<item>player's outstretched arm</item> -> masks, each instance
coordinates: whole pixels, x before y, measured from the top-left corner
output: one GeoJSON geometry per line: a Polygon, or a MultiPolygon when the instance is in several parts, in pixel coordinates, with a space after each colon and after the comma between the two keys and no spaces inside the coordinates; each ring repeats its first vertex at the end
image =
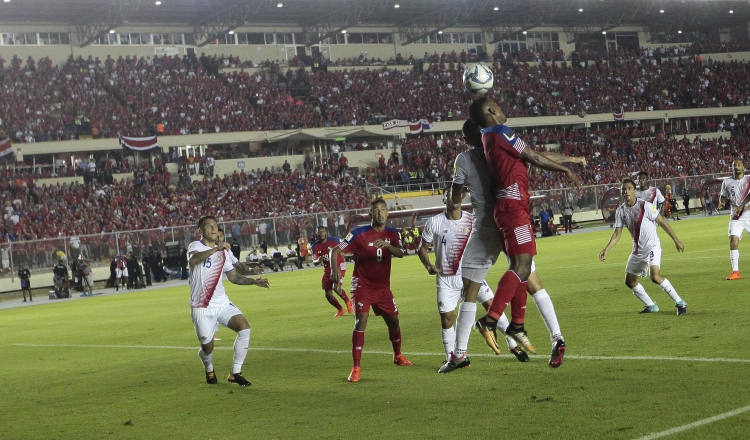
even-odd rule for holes
{"type": "Polygon", "coordinates": [[[656,222],[670,237],[674,241],[676,248],[679,252],[684,252],[684,245],[679,239],[674,231],[668,223],[664,219],[661,215],[656,218],[656,222]]]}
{"type": "Polygon", "coordinates": [[[247,276],[248,275],[252,275],[252,271],[250,267],[245,263],[241,262],[239,262],[234,265],[235,270],[237,270],[239,274],[247,276]]]}
{"type": "Polygon", "coordinates": [[[418,255],[423,265],[430,275],[435,275],[438,273],[435,265],[431,263],[429,256],[429,247],[430,243],[428,243],[423,240],[420,247],[418,251],[418,255]]]}
{"type": "Polygon", "coordinates": [[[237,270],[233,270],[226,273],[227,275],[227,279],[231,282],[238,285],[255,285],[259,287],[268,288],[269,284],[268,280],[263,278],[252,278],[241,275],[237,270]]]}
{"type": "MultiPolygon", "coordinates": [[[[334,284],[340,282],[341,278],[341,273],[338,264],[331,264],[331,273],[330,277],[334,284]]],[[[341,249],[335,246],[331,251],[330,257],[331,261],[338,261],[338,258],[341,253],[341,249]]]]}
{"type": "Polygon", "coordinates": [[[611,249],[611,248],[615,246],[619,240],[622,232],[622,228],[615,228],[612,234],[608,243],[605,247],[599,254],[599,259],[604,263],[606,255],[611,249]]]}
{"type": "Polygon", "coordinates": [[[564,173],[570,180],[573,187],[581,187],[580,181],[575,173],[567,167],[549,159],[536,152],[530,148],[525,148],[521,154],[522,159],[542,169],[564,173]]]}

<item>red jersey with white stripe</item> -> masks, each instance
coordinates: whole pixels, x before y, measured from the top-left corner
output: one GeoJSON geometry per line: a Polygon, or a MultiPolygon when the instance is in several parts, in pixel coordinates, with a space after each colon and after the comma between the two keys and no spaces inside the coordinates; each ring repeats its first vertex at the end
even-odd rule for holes
{"type": "MultiPolygon", "coordinates": [[[[324,276],[330,277],[331,270],[330,257],[330,251],[339,245],[341,241],[339,237],[327,237],[326,241],[316,241],[312,246],[313,260],[320,260],[322,262],[324,269],[324,276]]],[[[341,271],[346,270],[346,261],[342,252],[337,259],[337,263],[341,271]]]]}
{"type": "Polygon", "coordinates": [[[422,235],[422,241],[433,244],[436,259],[435,264],[439,274],[448,276],[461,274],[460,265],[461,259],[472,229],[473,217],[472,213],[462,212],[461,218],[457,220],[452,220],[447,217],[446,213],[441,213],[428,219],[425,225],[422,235]]]}
{"type": "Polygon", "coordinates": [[[508,127],[504,125],[497,125],[492,127],[481,129],[486,160],[492,175],[494,192],[497,199],[508,199],[528,202],[529,197],[528,190],[528,174],[525,162],[521,159],[521,155],[528,145],[508,127]]]}
{"type": "Polygon", "coordinates": [[[374,245],[375,241],[381,239],[393,246],[398,248],[402,247],[401,237],[396,229],[387,227],[382,231],[376,231],[370,226],[362,226],[351,231],[338,246],[343,253],[352,253],[355,265],[351,280],[351,289],[353,293],[360,288],[375,290],[390,289],[390,282],[392,254],[388,248],[378,248],[374,245]]]}
{"type": "Polygon", "coordinates": [[[640,199],[636,199],[635,204],[629,207],[625,202],[617,208],[615,215],[615,228],[622,228],[624,225],[629,231],[633,240],[633,249],[632,254],[646,258],[653,247],[660,247],[660,241],[657,234],[655,219],[659,216],[659,212],[655,205],[640,199]]]}
{"type": "Polygon", "coordinates": [[[658,205],[663,204],[665,200],[664,196],[662,194],[658,188],[649,186],[646,190],[640,191],[642,190],[636,190],[636,198],[641,199],[653,204],[658,205]]]}
{"type": "MultiPolygon", "coordinates": [[[[229,300],[226,294],[222,281],[222,277],[223,273],[228,272],[234,269],[234,265],[237,261],[229,250],[224,249],[222,252],[217,252],[196,266],[190,266],[190,274],[189,281],[191,294],[190,303],[191,307],[220,307],[228,304],[229,300]]],[[[211,249],[201,241],[194,241],[189,246],[187,252],[188,260],[193,253],[205,251],[211,249]]]]}

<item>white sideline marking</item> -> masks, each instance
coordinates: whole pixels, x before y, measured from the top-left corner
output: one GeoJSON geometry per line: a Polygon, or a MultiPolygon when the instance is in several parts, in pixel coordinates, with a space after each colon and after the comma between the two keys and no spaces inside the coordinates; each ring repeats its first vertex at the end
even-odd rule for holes
{"type": "Polygon", "coordinates": [[[695,422],[656,433],[652,433],[646,436],[638,438],[634,440],[651,440],[664,437],[692,429],[739,415],[744,413],[750,411],[750,406],[746,406],[732,411],[721,414],[708,418],[700,420],[695,422]]]}
{"type": "MultiPolygon", "coordinates": [[[[750,359],[724,358],[671,357],[667,356],[598,356],[576,355],[566,355],[565,359],[606,361],[611,360],[643,360],[689,362],[745,363],[750,363],[750,359]]],[[[80,348],[101,348],[124,349],[159,349],[182,350],[194,350],[198,348],[198,343],[194,346],[160,346],[138,345],[108,345],[72,344],[38,344],[16,343],[9,345],[21,347],[57,347],[80,348]]],[[[330,354],[350,354],[352,350],[335,350],[300,348],[249,347],[250,351],[303,352],[330,354]]],[[[497,355],[484,353],[473,353],[470,357],[486,357],[490,358],[501,357],[515,358],[510,354],[497,355]]],[[[406,352],[411,356],[439,356],[445,353],[427,352],[406,352]]],[[[374,351],[364,350],[365,353],[374,354],[392,355],[392,351],[374,351]]],[[[214,350],[232,350],[233,346],[215,346],[214,350]]],[[[531,358],[548,358],[543,355],[530,355],[531,358]]]]}

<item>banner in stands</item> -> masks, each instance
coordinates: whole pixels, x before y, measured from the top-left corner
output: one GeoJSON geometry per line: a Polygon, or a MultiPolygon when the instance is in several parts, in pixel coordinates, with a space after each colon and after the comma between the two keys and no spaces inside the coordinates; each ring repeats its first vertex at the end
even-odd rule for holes
{"type": "Polygon", "coordinates": [[[620,107],[619,111],[614,111],[613,113],[613,117],[615,121],[624,121],[624,111],[623,107],[620,107]]]}
{"type": "Polygon", "coordinates": [[[385,122],[382,125],[383,130],[387,130],[396,127],[406,127],[408,126],[410,130],[410,134],[418,134],[424,130],[428,130],[434,127],[432,118],[427,118],[411,122],[404,120],[400,120],[396,119],[385,122]]]}
{"type": "Polygon", "coordinates": [[[5,139],[0,139],[0,157],[3,157],[9,154],[13,153],[13,151],[11,143],[9,138],[3,138],[5,139]]]}
{"type": "Polygon", "coordinates": [[[120,136],[120,142],[124,148],[126,148],[137,151],[147,151],[158,147],[158,142],[156,136],[146,137],[130,137],[120,136]]]}

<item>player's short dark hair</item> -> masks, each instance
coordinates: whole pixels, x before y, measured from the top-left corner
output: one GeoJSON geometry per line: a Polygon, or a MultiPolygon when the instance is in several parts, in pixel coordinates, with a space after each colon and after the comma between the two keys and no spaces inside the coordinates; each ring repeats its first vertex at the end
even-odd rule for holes
{"type": "Polygon", "coordinates": [[[623,186],[627,183],[630,183],[634,188],[638,188],[637,187],[635,183],[630,177],[627,177],[622,180],[621,186],[623,186]]]}
{"type": "Polygon", "coordinates": [[[481,127],[475,121],[471,119],[467,119],[464,123],[462,128],[462,132],[466,138],[480,142],[476,146],[481,146],[481,127]]]}
{"type": "Polygon", "coordinates": [[[206,220],[214,220],[216,223],[217,219],[213,216],[211,215],[207,215],[200,218],[197,224],[198,228],[201,229],[206,220]]]}
{"type": "Polygon", "coordinates": [[[470,119],[474,121],[479,127],[485,127],[487,124],[487,117],[486,108],[491,99],[485,96],[477,99],[472,102],[469,108],[469,115],[470,119]]]}
{"type": "Polygon", "coordinates": [[[376,197],[371,201],[371,205],[370,208],[373,209],[378,204],[382,204],[387,206],[387,204],[383,198],[381,197],[376,197]]]}
{"type": "Polygon", "coordinates": [[[637,175],[638,179],[639,178],[643,175],[644,176],[648,179],[649,177],[648,173],[645,171],[639,171],[637,175]]]}

